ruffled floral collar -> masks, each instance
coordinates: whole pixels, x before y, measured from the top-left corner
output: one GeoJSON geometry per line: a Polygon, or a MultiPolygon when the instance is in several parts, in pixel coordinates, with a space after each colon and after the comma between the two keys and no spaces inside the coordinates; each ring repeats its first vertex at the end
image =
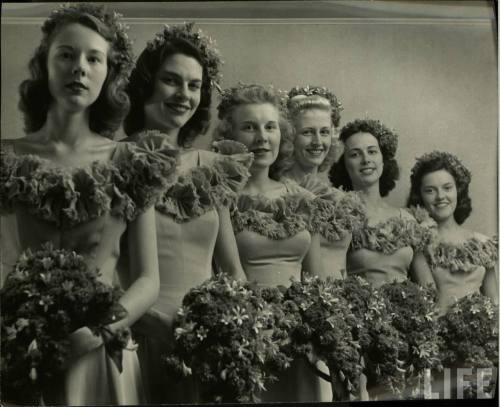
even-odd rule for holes
{"type": "Polygon", "coordinates": [[[113,216],[130,221],[139,213],[154,203],[159,195],[173,179],[176,160],[175,154],[158,151],[154,152],[134,146],[130,143],[118,143],[111,161],[105,162],[96,161],[84,166],[67,168],[54,166],[49,160],[33,155],[20,155],[15,153],[12,144],[4,143],[0,158],[0,213],[9,213],[18,208],[24,208],[35,217],[53,224],[59,228],[68,229],[80,224],[97,218],[108,212],[113,216]]]}
{"type": "Polygon", "coordinates": [[[442,242],[435,242],[427,247],[424,253],[429,264],[432,269],[439,268],[444,268],[448,270],[452,273],[468,273],[481,266],[487,270],[494,268],[498,260],[498,238],[495,237],[484,240],[476,237],[472,237],[459,244],[454,244],[442,242]]]}
{"type": "Polygon", "coordinates": [[[357,193],[353,191],[347,192],[334,188],[324,181],[319,180],[317,176],[309,175],[302,179],[299,185],[303,188],[313,193],[317,197],[314,201],[316,208],[316,212],[313,218],[311,227],[314,232],[320,234],[330,242],[335,242],[343,239],[350,233],[357,229],[363,227],[366,218],[363,204],[361,199],[357,193]]]}
{"type": "Polygon", "coordinates": [[[407,211],[413,215],[412,217],[400,215],[389,218],[375,225],[369,225],[366,218],[363,227],[354,230],[350,250],[368,249],[386,254],[392,254],[396,251],[404,247],[411,247],[415,251],[422,251],[432,241],[436,234],[437,230],[437,225],[430,217],[425,209],[419,208],[411,208],[407,211]]]}
{"type": "MultiPolygon", "coordinates": [[[[223,206],[234,206],[238,193],[245,185],[250,174],[248,170],[253,160],[253,155],[249,153],[243,144],[228,140],[222,140],[212,144],[213,153],[203,150],[204,154],[212,156],[210,162],[191,167],[186,171],[178,172],[176,181],[162,193],[155,205],[157,211],[172,218],[179,223],[187,222],[202,215],[215,208],[223,206]]],[[[159,132],[135,135],[133,139],[141,146],[147,146],[152,150],[164,148],[166,136],[159,132]]]]}
{"type": "Polygon", "coordinates": [[[234,232],[238,233],[244,230],[252,231],[271,239],[278,240],[291,237],[302,231],[306,230],[311,231],[311,227],[312,219],[315,215],[314,196],[291,181],[286,181],[285,183],[288,193],[277,198],[272,199],[262,195],[255,195],[241,194],[238,198],[237,203],[237,207],[232,214],[232,220],[234,232]]]}

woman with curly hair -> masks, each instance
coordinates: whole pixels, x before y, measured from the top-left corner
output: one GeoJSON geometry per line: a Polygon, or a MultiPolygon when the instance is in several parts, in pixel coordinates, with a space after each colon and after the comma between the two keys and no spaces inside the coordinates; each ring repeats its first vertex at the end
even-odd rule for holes
{"type": "MultiPolygon", "coordinates": [[[[74,251],[82,255],[89,269],[99,269],[101,281],[112,285],[119,254],[119,240],[127,228],[130,254],[133,261],[130,268],[130,284],[119,300],[128,313],[124,318],[108,325],[101,335],[95,335],[86,326],[69,335],[70,351],[65,369],[43,395],[43,403],[66,405],[139,404],[144,402],[138,359],[132,343],[124,350],[121,366],[106,350],[154,303],[158,294],[158,268],[152,203],[164,188],[175,167],[175,160],[158,152],[152,153],[128,143],[119,143],[111,139],[129,109],[129,101],[124,88],[133,63],[132,47],[118,15],[102,6],[87,4],[63,5],[53,11],[42,27],[42,40],[29,64],[31,77],[20,85],[20,108],[24,115],[26,137],[2,141],[0,206],[3,214],[13,214],[18,228],[1,239],[17,239],[21,250],[37,250],[48,242],[56,249],[74,251]]],[[[39,343],[38,350],[47,344],[39,343]]]]}
{"type": "Polygon", "coordinates": [[[330,179],[333,185],[348,191],[353,190],[358,191],[362,200],[366,217],[363,226],[354,231],[350,249],[347,256],[347,273],[361,275],[376,287],[395,280],[400,281],[407,279],[413,256],[431,236],[431,228],[424,224],[428,217],[423,210],[415,214],[417,220],[406,210],[390,206],[384,199],[395,186],[399,176],[399,168],[395,157],[398,139],[396,134],[377,120],[356,120],[343,127],[340,134],[340,139],[344,144],[344,151],[338,162],[333,165],[330,171],[330,179]]]}
{"type": "MultiPolygon", "coordinates": [[[[286,110],[278,93],[271,87],[241,84],[224,91],[218,109],[220,122],[217,131],[217,136],[227,140],[234,140],[244,144],[254,155],[254,160],[250,169],[250,177],[239,197],[232,218],[239,253],[244,271],[248,280],[262,287],[268,287],[281,285],[289,286],[292,278],[300,280],[303,271],[317,276],[321,271],[319,235],[310,232],[311,219],[314,212],[313,195],[291,180],[282,180],[283,162],[293,153],[282,140],[290,130],[286,117],[286,110]]],[[[318,380],[305,367],[294,364],[279,379],[280,381],[263,394],[263,401],[271,402],[300,401],[320,401],[318,397],[318,380]]]]}
{"type": "Polygon", "coordinates": [[[340,112],[344,109],[332,91],[324,87],[309,86],[303,87],[294,87],[288,93],[287,104],[289,115],[293,130],[290,138],[283,141],[293,146],[293,155],[290,161],[289,169],[285,171],[283,177],[294,181],[317,196],[316,202],[320,216],[316,225],[317,229],[321,236],[321,249],[324,277],[343,278],[346,266],[346,255],[351,239],[351,231],[361,226],[363,219],[363,210],[361,201],[355,192],[344,192],[332,187],[329,182],[322,179],[322,174],[329,170],[338,152],[338,145],[334,144],[334,135],[340,123],[340,112]]]}
{"type": "MultiPolygon", "coordinates": [[[[218,268],[236,278],[244,278],[232,227],[228,207],[236,198],[236,192],[242,188],[248,176],[248,168],[252,159],[242,146],[235,143],[221,143],[214,145],[219,153],[192,148],[192,142],[208,130],[212,90],[219,80],[221,61],[213,41],[199,30],[195,30],[192,23],[172,26],[167,26],[150,41],[140,55],[130,78],[129,91],[132,109],[125,121],[125,130],[129,135],[128,140],[153,149],[165,148],[179,152],[178,177],[174,185],[166,191],[156,203],[156,226],[158,237],[158,256],[160,272],[160,291],[158,301],[136,327],[137,339],[140,343],[139,354],[152,403],[175,402],[179,403],[198,402],[200,396],[193,382],[177,385],[167,375],[161,356],[170,353],[173,343],[173,320],[185,294],[212,276],[212,259],[218,268]]],[[[124,257],[122,274],[126,274],[126,261],[124,257]]]]}
{"type": "Polygon", "coordinates": [[[471,180],[471,173],[455,155],[445,152],[434,151],[419,157],[411,172],[411,186],[408,206],[423,206],[437,223],[438,227],[437,239],[415,258],[415,279],[422,284],[436,284],[438,295],[438,306],[441,313],[445,313],[452,304],[459,299],[472,293],[480,291],[497,303],[498,297],[495,269],[498,259],[497,240],[470,230],[462,226],[472,211],[469,187],[471,180]]]}

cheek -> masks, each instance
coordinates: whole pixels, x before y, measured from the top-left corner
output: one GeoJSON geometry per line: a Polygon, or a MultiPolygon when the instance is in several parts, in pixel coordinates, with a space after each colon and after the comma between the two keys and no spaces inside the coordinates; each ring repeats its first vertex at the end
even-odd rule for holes
{"type": "Polygon", "coordinates": [[[305,148],[310,144],[309,138],[305,137],[301,135],[297,135],[295,139],[294,146],[295,149],[298,150],[305,148]]]}
{"type": "Polygon", "coordinates": [[[241,143],[248,147],[250,147],[253,141],[253,135],[243,132],[237,131],[232,132],[232,133],[234,141],[236,141],[241,143]]]}

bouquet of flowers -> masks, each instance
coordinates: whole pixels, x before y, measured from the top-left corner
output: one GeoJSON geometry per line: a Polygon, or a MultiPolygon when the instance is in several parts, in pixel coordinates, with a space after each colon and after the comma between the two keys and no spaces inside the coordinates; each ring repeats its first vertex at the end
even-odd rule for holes
{"type": "Polygon", "coordinates": [[[284,295],[284,299],[294,303],[296,307],[299,321],[291,332],[291,341],[295,355],[307,357],[310,361],[321,360],[328,366],[330,376],[316,369],[318,375],[331,383],[334,400],[344,400],[352,398],[352,394],[357,393],[359,386],[359,378],[362,371],[361,359],[360,330],[364,322],[352,311],[350,305],[342,294],[342,287],[333,280],[328,278],[324,280],[314,277],[305,276],[302,282],[294,281],[284,295]]]}
{"type": "MultiPolygon", "coordinates": [[[[452,306],[447,313],[439,318],[440,351],[443,365],[447,367],[474,368],[494,368],[498,366],[498,309],[489,298],[479,293],[475,293],[462,298],[452,306]]],[[[474,376],[465,380],[472,384],[464,392],[465,397],[477,398],[477,384],[474,376]]],[[[494,389],[494,380],[484,392],[489,393],[494,389]]]]}
{"type": "Polygon", "coordinates": [[[118,302],[120,291],[99,281],[99,271],[88,269],[82,256],[70,251],[54,249],[49,243],[37,251],[28,250],[21,255],[13,270],[7,277],[1,292],[2,317],[1,322],[1,369],[2,399],[21,404],[39,404],[43,391],[56,381],[71,357],[70,346],[70,334],[79,328],[88,327],[95,335],[102,334],[107,337],[106,350],[121,369],[121,352],[129,338],[128,330],[120,330],[111,335],[106,325],[126,317],[126,311],[118,302]]]}
{"type": "Polygon", "coordinates": [[[334,282],[339,286],[342,295],[348,303],[351,310],[361,323],[355,327],[354,336],[360,343],[364,366],[363,371],[367,375],[368,386],[375,388],[389,388],[391,394],[400,394],[404,389],[404,370],[400,367],[403,363],[398,357],[406,348],[401,334],[392,324],[393,319],[385,300],[367,281],[358,276],[350,276],[346,279],[334,282]]]}
{"type": "MultiPolygon", "coordinates": [[[[222,273],[188,292],[174,322],[175,343],[173,353],[165,358],[168,369],[179,377],[192,375],[201,382],[203,389],[207,392],[201,396],[208,401],[225,402],[259,402],[259,393],[266,390],[266,384],[276,379],[272,372],[276,367],[286,368],[291,360],[280,349],[278,341],[274,338],[275,318],[272,304],[266,301],[261,292],[249,284],[234,280],[222,273]]],[[[271,298],[273,293],[266,292],[271,298]]],[[[276,288],[274,295],[279,295],[276,288]]]]}
{"type": "Polygon", "coordinates": [[[385,301],[392,318],[392,325],[401,335],[403,347],[399,352],[400,366],[405,372],[406,388],[415,390],[415,385],[420,389],[420,383],[423,379],[424,369],[442,369],[439,348],[439,341],[437,318],[435,310],[435,291],[429,287],[424,288],[408,280],[401,282],[394,282],[383,285],[379,290],[379,294],[385,301]]]}

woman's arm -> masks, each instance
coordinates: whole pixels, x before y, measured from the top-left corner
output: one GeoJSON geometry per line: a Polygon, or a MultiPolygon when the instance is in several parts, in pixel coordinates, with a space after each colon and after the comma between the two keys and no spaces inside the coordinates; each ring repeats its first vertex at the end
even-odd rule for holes
{"type": "Polygon", "coordinates": [[[121,298],[120,302],[128,312],[127,317],[111,325],[112,329],[128,327],[141,317],[156,301],[159,293],[159,277],[156,232],[156,228],[154,214],[154,208],[152,207],[145,212],[141,214],[132,222],[128,226],[129,270],[130,285],[121,298]]]}
{"type": "Polygon", "coordinates": [[[411,264],[410,271],[410,276],[413,281],[418,284],[422,286],[426,286],[431,285],[435,288],[436,287],[434,279],[431,270],[423,253],[418,251],[414,256],[411,264]]]}
{"type": "Polygon", "coordinates": [[[309,250],[306,255],[302,263],[302,269],[311,275],[316,276],[322,276],[323,274],[321,257],[320,238],[320,234],[313,234],[311,237],[311,244],[309,250]]]}
{"type": "Polygon", "coordinates": [[[498,305],[498,284],[496,274],[497,276],[497,266],[493,269],[487,269],[483,280],[481,288],[481,292],[485,295],[491,298],[494,303],[498,305]]]}
{"type": "Polygon", "coordinates": [[[232,226],[228,208],[224,207],[221,207],[217,209],[219,217],[219,228],[214,253],[216,262],[222,269],[227,274],[236,279],[247,280],[241,265],[238,249],[232,226]]]}

